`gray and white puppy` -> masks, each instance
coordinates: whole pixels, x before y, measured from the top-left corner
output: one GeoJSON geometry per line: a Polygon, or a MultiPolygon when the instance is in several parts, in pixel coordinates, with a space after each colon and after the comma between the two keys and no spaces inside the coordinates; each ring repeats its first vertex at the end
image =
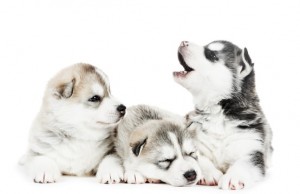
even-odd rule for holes
{"type": "Polygon", "coordinates": [[[157,108],[141,105],[129,107],[126,115],[119,125],[117,130],[116,147],[117,153],[122,157],[125,172],[124,177],[124,181],[128,183],[144,183],[148,180],[150,182],[156,182],[160,180],[166,183],[176,186],[182,186],[196,184],[197,182],[202,176],[197,160],[197,153],[195,143],[195,136],[194,131],[185,130],[183,118],[157,108]]]}
{"type": "Polygon", "coordinates": [[[114,152],[113,135],[115,127],[124,116],[126,107],[116,100],[111,93],[108,78],[104,72],[94,66],[87,64],[76,64],[62,70],[50,80],[46,88],[41,109],[33,123],[30,133],[28,151],[25,156],[19,162],[25,166],[33,180],[38,183],[51,183],[57,181],[61,174],[74,175],[80,176],[96,174],[98,181],[104,183],[120,182],[123,178],[123,168],[120,160],[114,152]]]}
{"type": "Polygon", "coordinates": [[[204,177],[199,184],[214,185],[218,182],[219,189],[240,189],[250,186],[255,182],[260,180],[264,177],[269,161],[272,150],[271,143],[272,135],[271,130],[259,104],[259,99],[255,89],[255,80],[253,64],[246,48],[242,49],[231,43],[226,41],[215,41],[205,46],[200,46],[183,40],[178,51],[178,58],[185,71],[175,72],[173,73],[175,81],[192,93],[195,106],[195,110],[187,115],[188,128],[197,128],[198,148],[201,154],[207,157],[209,160],[199,161],[204,177]]]}

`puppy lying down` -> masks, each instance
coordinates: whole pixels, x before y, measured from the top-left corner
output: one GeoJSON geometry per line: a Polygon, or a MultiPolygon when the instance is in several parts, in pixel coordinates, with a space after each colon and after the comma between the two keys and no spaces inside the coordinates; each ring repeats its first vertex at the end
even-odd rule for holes
{"type": "Polygon", "coordinates": [[[139,105],[128,108],[126,115],[117,127],[116,148],[118,154],[122,159],[125,170],[124,181],[128,183],[133,183],[158,182],[159,180],[172,185],[177,186],[194,185],[201,177],[201,172],[197,160],[198,157],[194,143],[195,136],[194,131],[189,131],[184,129],[183,118],[159,109],[143,105],[139,105]]]}

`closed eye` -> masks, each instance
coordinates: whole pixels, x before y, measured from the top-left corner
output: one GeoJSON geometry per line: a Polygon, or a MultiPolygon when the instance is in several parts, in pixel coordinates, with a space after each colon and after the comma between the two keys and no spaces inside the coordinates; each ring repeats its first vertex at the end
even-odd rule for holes
{"type": "Polygon", "coordinates": [[[215,51],[210,50],[207,48],[206,47],[204,52],[205,56],[209,61],[214,62],[218,61],[219,59],[216,55],[215,51]]]}
{"type": "Polygon", "coordinates": [[[191,152],[187,154],[186,155],[191,157],[195,159],[196,161],[198,159],[197,154],[195,152],[191,152]]]}
{"type": "Polygon", "coordinates": [[[175,156],[174,158],[168,159],[166,159],[158,161],[157,165],[161,168],[166,170],[169,169],[169,168],[173,162],[176,158],[175,156]]]}

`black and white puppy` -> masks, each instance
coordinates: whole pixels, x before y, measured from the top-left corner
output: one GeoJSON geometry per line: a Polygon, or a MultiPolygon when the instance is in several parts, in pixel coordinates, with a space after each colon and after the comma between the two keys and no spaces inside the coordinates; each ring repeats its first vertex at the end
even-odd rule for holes
{"type": "Polygon", "coordinates": [[[201,154],[207,158],[199,161],[204,177],[199,183],[206,185],[214,185],[218,182],[219,189],[240,189],[250,186],[264,177],[272,150],[271,143],[272,135],[271,130],[259,104],[259,99],[255,89],[255,78],[253,64],[246,48],[242,49],[231,43],[226,41],[215,41],[205,46],[199,46],[183,40],[178,51],[178,58],[185,71],[175,72],[173,73],[175,81],[188,90],[193,96],[195,106],[195,110],[190,113],[186,116],[188,128],[197,128],[198,148],[201,154]]]}
{"type": "Polygon", "coordinates": [[[114,130],[117,125],[124,115],[126,107],[119,102],[112,96],[108,78],[104,72],[94,66],[87,64],[77,64],[64,69],[51,79],[48,84],[45,93],[41,109],[33,123],[30,133],[28,151],[25,156],[19,162],[25,166],[33,180],[38,183],[51,183],[57,181],[61,174],[82,176],[95,174],[99,182],[106,183],[120,182],[123,178],[123,168],[120,160],[114,152],[113,137],[114,130]]]}

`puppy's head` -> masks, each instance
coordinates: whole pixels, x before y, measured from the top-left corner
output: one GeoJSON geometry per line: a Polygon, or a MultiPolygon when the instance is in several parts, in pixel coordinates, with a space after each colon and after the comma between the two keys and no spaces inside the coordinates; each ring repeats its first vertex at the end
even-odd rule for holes
{"type": "Polygon", "coordinates": [[[190,131],[184,130],[182,126],[173,122],[175,121],[168,121],[162,120],[160,121],[156,120],[154,121],[150,121],[134,130],[132,134],[131,133],[130,144],[132,153],[131,157],[135,157],[137,159],[138,163],[137,167],[138,171],[148,178],[157,179],[162,180],[162,181],[175,186],[182,186],[195,184],[200,177],[201,172],[197,162],[197,154],[193,136],[190,131]]]}
{"type": "Polygon", "coordinates": [[[105,73],[93,66],[88,64],[76,64],[61,71],[49,82],[44,99],[44,104],[49,114],[53,114],[58,121],[68,124],[74,124],[79,126],[83,125],[87,125],[92,127],[107,126],[115,124],[124,116],[126,107],[113,98],[110,91],[109,81],[105,73]]]}
{"type": "Polygon", "coordinates": [[[201,46],[185,41],[180,44],[178,51],[178,58],[180,63],[183,67],[185,71],[175,72],[173,74],[175,81],[184,87],[192,93],[194,97],[202,95],[207,95],[210,99],[218,101],[225,98],[230,97],[233,93],[242,91],[242,84],[247,77],[252,74],[253,70],[253,63],[252,63],[246,48],[242,49],[231,43],[226,41],[215,41],[205,46],[201,46]]]}

